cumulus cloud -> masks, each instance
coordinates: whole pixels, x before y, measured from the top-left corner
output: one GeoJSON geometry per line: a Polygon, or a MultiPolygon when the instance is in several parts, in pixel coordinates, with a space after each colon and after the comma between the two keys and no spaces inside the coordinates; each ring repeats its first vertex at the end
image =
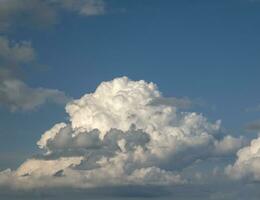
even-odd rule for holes
{"type": "Polygon", "coordinates": [[[124,76],[107,82],[103,82],[99,85],[94,93],[87,94],[76,100],[70,101],[66,106],[66,110],[69,116],[69,122],[58,123],[44,133],[37,143],[43,154],[35,156],[24,163],[15,171],[8,170],[1,173],[0,178],[2,185],[9,185],[16,188],[59,187],[93,188],[104,186],[143,185],[176,185],[190,182],[179,172],[199,159],[202,160],[209,157],[220,156],[232,153],[236,149],[241,147],[244,139],[227,136],[220,140],[221,126],[220,120],[211,124],[203,115],[192,112],[183,112],[176,106],[158,102],[156,104],[150,103],[157,99],[164,98],[154,83],[148,83],[144,81],[133,81],[124,76]]]}
{"type": "Polygon", "coordinates": [[[18,0],[0,0],[0,31],[6,31],[10,29],[13,24],[19,25],[29,23],[39,26],[48,26],[57,23],[57,19],[61,10],[74,11],[81,15],[88,16],[97,15],[101,15],[105,14],[106,10],[106,6],[104,0],[22,0],[24,1],[18,0]]]}
{"type": "Polygon", "coordinates": [[[244,179],[244,178],[249,180],[258,181],[260,180],[260,137],[258,137],[258,138],[251,141],[250,145],[240,149],[237,153],[237,159],[234,164],[235,165],[230,165],[226,168],[226,172],[231,178],[238,179],[244,179]]]}
{"type": "Polygon", "coordinates": [[[20,70],[24,65],[32,64],[36,59],[36,53],[30,42],[26,41],[18,42],[8,40],[8,38],[2,36],[0,39],[0,105],[8,107],[11,111],[22,110],[32,110],[43,104],[47,102],[52,102],[63,105],[71,99],[64,94],[64,93],[58,90],[45,88],[33,88],[29,86],[24,82],[16,77],[16,72],[20,70]]]}

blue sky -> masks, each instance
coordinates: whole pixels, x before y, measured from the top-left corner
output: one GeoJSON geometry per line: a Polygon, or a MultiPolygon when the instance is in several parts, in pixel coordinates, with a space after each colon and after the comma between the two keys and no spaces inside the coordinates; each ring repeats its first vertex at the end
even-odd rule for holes
{"type": "MultiPolygon", "coordinates": [[[[203,0],[195,1],[187,0],[165,1],[153,0],[106,0],[106,12],[99,15],[81,15],[74,11],[60,9],[57,13],[54,24],[30,23],[30,14],[10,20],[10,27],[1,32],[1,36],[16,42],[23,41],[30,41],[36,55],[35,61],[18,68],[17,72],[23,81],[32,88],[51,88],[61,90],[68,96],[76,99],[87,93],[93,92],[102,81],[108,81],[117,77],[126,76],[133,80],[141,80],[151,81],[157,84],[161,92],[167,97],[188,98],[194,102],[201,102],[188,109],[205,115],[211,121],[221,119],[223,127],[230,134],[234,136],[243,135],[249,138],[256,137],[257,130],[246,130],[246,126],[260,118],[260,96],[259,89],[260,81],[259,77],[260,71],[260,2],[256,0],[203,0]]],[[[27,158],[38,152],[36,143],[42,134],[54,124],[69,119],[62,105],[48,103],[29,111],[18,110],[12,113],[7,106],[0,107],[0,169],[3,170],[9,167],[15,169],[27,158]]]]}

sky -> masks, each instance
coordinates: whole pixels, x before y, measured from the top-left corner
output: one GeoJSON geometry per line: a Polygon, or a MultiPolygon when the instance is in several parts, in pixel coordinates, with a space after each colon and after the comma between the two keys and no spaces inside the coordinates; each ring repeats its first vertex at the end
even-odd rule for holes
{"type": "Polygon", "coordinates": [[[260,161],[260,95],[259,91],[260,57],[260,1],[254,0],[106,0],[0,0],[0,197],[8,199],[94,199],[127,199],[131,198],[142,199],[149,197],[156,199],[245,199],[259,199],[260,161]]]}

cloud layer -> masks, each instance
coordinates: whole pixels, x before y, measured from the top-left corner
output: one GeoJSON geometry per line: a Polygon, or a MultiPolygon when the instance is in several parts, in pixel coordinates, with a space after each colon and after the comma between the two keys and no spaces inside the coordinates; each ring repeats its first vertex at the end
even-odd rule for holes
{"type": "Polygon", "coordinates": [[[183,174],[182,170],[191,166],[199,160],[205,160],[209,158],[220,157],[233,154],[244,145],[244,139],[222,134],[220,120],[213,123],[209,122],[203,115],[192,112],[183,112],[176,106],[170,104],[160,103],[160,99],[164,98],[154,83],[148,83],[144,81],[133,81],[124,76],[107,82],[103,82],[99,85],[94,93],[87,94],[77,100],[73,100],[66,105],[66,110],[69,116],[69,122],[56,124],[49,130],[45,132],[37,143],[44,153],[27,160],[15,171],[7,170],[0,173],[0,184],[7,185],[17,188],[67,187],[80,188],[88,188],[110,186],[137,185],[158,185],[165,186],[186,184],[192,182],[192,177],[188,177],[183,174]]]}

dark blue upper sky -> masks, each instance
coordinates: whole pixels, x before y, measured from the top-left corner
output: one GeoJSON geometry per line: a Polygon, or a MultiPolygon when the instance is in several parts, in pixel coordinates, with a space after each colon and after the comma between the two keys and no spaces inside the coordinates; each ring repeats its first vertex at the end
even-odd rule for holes
{"type": "MultiPolygon", "coordinates": [[[[108,1],[109,11],[106,15],[87,17],[65,12],[60,16],[57,24],[43,29],[37,27],[17,26],[7,35],[14,40],[30,40],[37,53],[37,66],[26,66],[23,70],[23,77],[30,86],[54,88],[64,91],[72,97],[77,98],[86,93],[94,91],[97,85],[102,81],[112,79],[119,76],[127,76],[132,79],[137,80],[142,79],[156,83],[165,96],[188,97],[193,100],[201,99],[205,105],[196,109],[204,113],[212,120],[221,119],[225,127],[234,134],[240,133],[247,134],[243,129],[246,123],[256,120],[260,117],[260,113],[255,111],[245,112],[249,107],[252,111],[260,102],[259,84],[260,64],[260,2],[256,0],[201,0],[197,1],[187,0],[124,0],[120,1],[113,0],[108,1]]],[[[12,167],[17,166],[16,162],[12,163],[12,160],[23,159],[30,152],[36,148],[35,143],[43,132],[49,128],[55,123],[66,119],[64,108],[49,104],[31,112],[18,112],[12,113],[3,108],[0,112],[0,152],[20,151],[21,155],[6,156],[6,161],[0,164],[0,169],[6,168],[11,163],[12,167]]]]}

